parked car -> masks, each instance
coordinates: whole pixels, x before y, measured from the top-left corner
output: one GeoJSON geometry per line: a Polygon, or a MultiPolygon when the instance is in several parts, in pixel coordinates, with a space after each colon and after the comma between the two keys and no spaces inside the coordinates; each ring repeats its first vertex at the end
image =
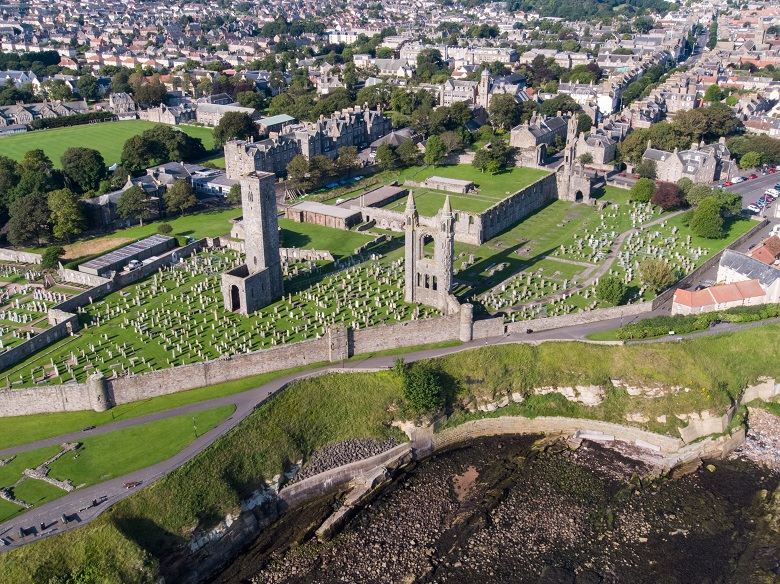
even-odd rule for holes
{"type": "Polygon", "coordinates": [[[733,186],[734,183],[730,181],[726,181],[724,184],[724,186],[733,186]]]}
{"type": "Polygon", "coordinates": [[[771,194],[764,194],[764,196],[769,202],[773,202],[776,200],[776,196],[771,194]]]}
{"type": "Polygon", "coordinates": [[[732,182],[735,184],[737,184],[746,181],[747,179],[743,177],[739,176],[737,177],[735,177],[732,182]]]}
{"type": "Polygon", "coordinates": [[[780,190],[780,183],[779,183],[774,186],[774,189],[779,190],[780,190]]]}
{"type": "Polygon", "coordinates": [[[96,428],[96,426],[92,425],[88,426],[87,426],[83,428],[82,427],[82,432],[84,432],[92,430],[96,428]]]}
{"type": "Polygon", "coordinates": [[[130,482],[124,483],[124,488],[129,489],[142,485],[140,481],[134,481],[130,482]]]}
{"type": "Polygon", "coordinates": [[[747,177],[749,179],[755,179],[759,177],[755,174],[752,174],[747,177]]]}
{"type": "Polygon", "coordinates": [[[773,168],[768,170],[769,173],[772,174],[776,172],[776,169],[773,168]]]}
{"type": "Polygon", "coordinates": [[[753,204],[752,204],[747,207],[747,211],[751,212],[749,213],[757,214],[761,212],[761,210],[757,205],[753,204]]]}
{"type": "Polygon", "coordinates": [[[756,245],[758,244],[754,243],[752,244],[748,247],[748,251],[749,251],[756,247],[756,245]]]}
{"type": "Polygon", "coordinates": [[[721,183],[717,185],[713,188],[723,188],[727,185],[725,183],[721,183]]]}
{"type": "Polygon", "coordinates": [[[138,260],[131,260],[125,267],[126,272],[127,271],[131,271],[141,266],[142,264],[143,263],[138,260]]]}

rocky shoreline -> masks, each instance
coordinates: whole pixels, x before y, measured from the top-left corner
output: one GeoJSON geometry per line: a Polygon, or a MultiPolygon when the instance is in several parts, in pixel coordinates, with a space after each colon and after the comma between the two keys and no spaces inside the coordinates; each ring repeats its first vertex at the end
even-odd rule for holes
{"type": "Polygon", "coordinates": [[[768,469],[780,472],[780,417],[772,414],[761,408],[752,408],[748,408],[748,430],[745,444],[737,451],[736,456],[751,461],[768,469]]]}
{"type": "Polygon", "coordinates": [[[382,441],[375,439],[352,439],[328,445],[314,453],[297,474],[287,482],[287,486],[323,472],[361,460],[369,458],[390,450],[398,444],[394,438],[392,437],[382,441]]]}
{"type": "MultiPolygon", "coordinates": [[[[501,582],[585,584],[603,582],[771,582],[773,568],[780,569],[780,549],[777,529],[764,521],[768,517],[780,518],[780,506],[771,513],[773,501],[780,501],[780,475],[745,460],[715,461],[677,479],[658,475],[655,465],[637,460],[596,443],[584,441],[578,446],[548,439],[534,447],[535,436],[515,436],[479,440],[436,455],[411,467],[352,520],[342,533],[327,543],[315,539],[311,526],[288,541],[289,545],[250,551],[214,581],[222,583],[448,582],[455,583],[501,582]]],[[[315,524],[298,516],[295,521],[309,526],[315,524]]]]}

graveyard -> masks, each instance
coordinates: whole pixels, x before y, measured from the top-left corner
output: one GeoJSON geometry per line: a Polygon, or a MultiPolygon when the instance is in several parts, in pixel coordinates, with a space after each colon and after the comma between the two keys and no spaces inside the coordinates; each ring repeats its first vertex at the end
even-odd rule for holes
{"type": "Polygon", "coordinates": [[[355,329],[439,315],[438,311],[428,307],[410,305],[403,301],[403,265],[399,250],[385,257],[375,256],[362,264],[354,257],[329,266],[333,273],[314,262],[284,264],[287,292],[283,299],[248,317],[229,312],[224,308],[220,288],[220,273],[240,263],[240,254],[230,250],[207,250],[78,310],[83,329],[2,372],[0,384],[12,388],[47,383],[83,382],[90,373],[100,372],[107,377],[135,374],[242,353],[323,336],[330,325],[342,323],[355,329]]]}
{"type": "MultiPolygon", "coordinates": [[[[0,459],[0,523],[28,510],[59,498],[75,490],[93,485],[146,467],[171,457],[194,440],[193,415],[183,415],[86,438],[77,442],[44,447],[0,459]]],[[[207,432],[233,413],[235,406],[229,405],[198,412],[195,418],[199,434],[207,432]]]]}
{"type": "Polygon", "coordinates": [[[58,282],[49,275],[44,285],[44,277],[39,266],[17,263],[5,262],[0,264],[0,351],[16,346],[49,328],[47,312],[51,307],[75,294],[81,293],[83,289],[73,285],[58,282]]]}
{"type": "Polygon", "coordinates": [[[629,292],[628,302],[651,300],[655,295],[638,281],[638,265],[646,258],[666,259],[683,277],[754,226],[750,220],[734,218],[729,221],[727,237],[719,240],[709,240],[697,237],[683,224],[681,213],[663,213],[648,203],[628,203],[628,192],[608,186],[600,198],[610,203],[602,210],[560,201],[554,202],[486,244],[500,254],[486,257],[479,256],[480,248],[469,250],[472,246],[456,244],[456,269],[460,270],[455,277],[463,283],[460,294],[469,287],[488,312],[505,311],[507,320],[524,320],[604,307],[595,297],[595,281],[601,273],[617,275],[626,282],[629,292]],[[623,239],[615,250],[619,238],[623,239]]]}

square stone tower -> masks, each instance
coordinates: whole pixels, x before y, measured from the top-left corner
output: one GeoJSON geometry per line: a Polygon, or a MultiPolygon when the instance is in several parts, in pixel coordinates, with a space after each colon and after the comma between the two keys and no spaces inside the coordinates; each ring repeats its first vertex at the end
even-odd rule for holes
{"type": "Polygon", "coordinates": [[[222,292],[225,306],[228,310],[247,315],[281,298],[283,294],[283,281],[279,248],[279,238],[274,173],[252,172],[240,177],[242,200],[246,263],[222,274],[222,292]]]}

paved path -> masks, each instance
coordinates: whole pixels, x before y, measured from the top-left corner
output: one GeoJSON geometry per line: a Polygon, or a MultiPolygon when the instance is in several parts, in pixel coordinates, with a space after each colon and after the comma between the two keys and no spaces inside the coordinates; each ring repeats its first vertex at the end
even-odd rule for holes
{"type": "MultiPolygon", "coordinates": [[[[151,466],[97,485],[78,490],[8,521],[0,525],[0,536],[7,544],[0,551],[6,551],[46,537],[68,531],[93,520],[111,505],[132,494],[135,489],[125,489],[123,484],[137,481],[146,486],[185,464],[241,422],[268,398],[288,383],[318,373],[341,369],[344,365],[333,365],[313,370],[298,372],[278,378],[252,390],[101,426],[86,433],[76,432],[0,451],[0,457],[48,445],[61,443],[184,414],[190,414],[220,406],[232,404],[237,408],[233,414],[214,428],[200,436],[188,446],[169,459],[151,466]],[[66,515],[69,523],[63,524],[59,518],[66,515]],[[22,537],[19,532],[21,527],[26,534],[22,537]]],[[[462,344],[458,346],[418,351],[397,355],[378,357],[349,361],[349,368],[371,370],[392,367],[394,359],[402,357],[408,362],[437,357],[487,345],[536,342],[554,340],[580,340],[590,333],[617,328],[622,322],[621,318],[530,334],[516,333],[462,344]]],[[[740,325],[726,324],[684,337],[695,337],[759,326],[767,322],[760,322],[740,325]]],[[[683,336],[659,339],[651,342],[668,342],[682,340],[683,336]]],[[[656,315],[651,313],[634,319],[656,315]]],[[[769,322],[780,322],[779,318],[769,322]]]]}

